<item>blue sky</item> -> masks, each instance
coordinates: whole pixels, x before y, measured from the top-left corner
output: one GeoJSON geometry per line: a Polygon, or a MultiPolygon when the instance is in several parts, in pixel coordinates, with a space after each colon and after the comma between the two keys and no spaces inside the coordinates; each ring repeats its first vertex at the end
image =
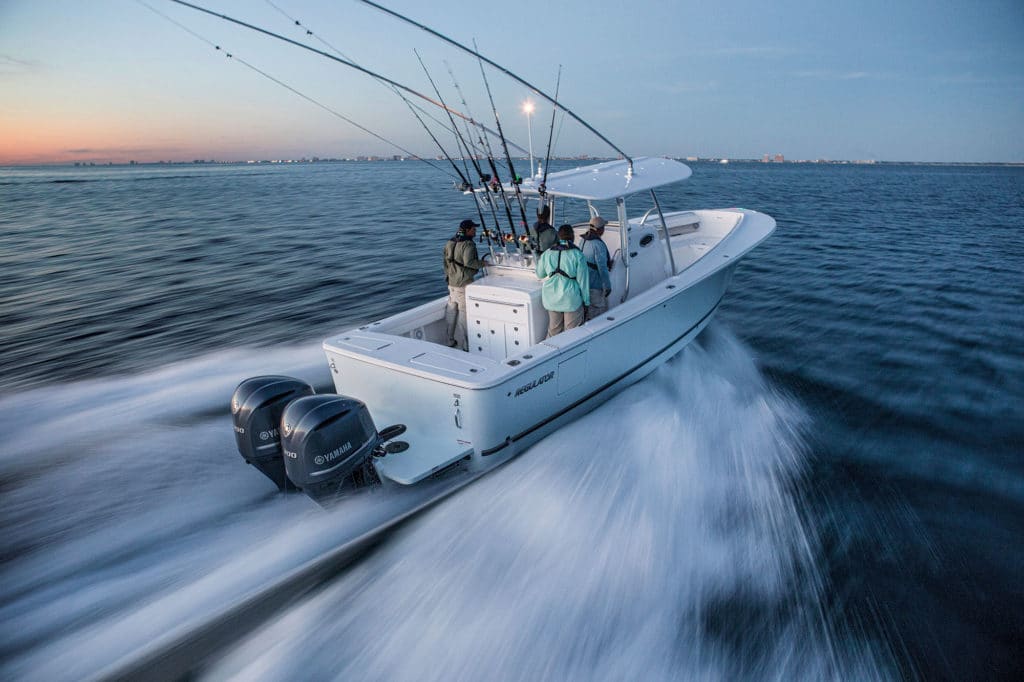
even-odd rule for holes
{"type": "MultiPolygon", "coordinates": [[[[395,0],[384,3],[466,43],[476,39],[482,52],[552,93],[562,64],[561,100],[627,152],[636,155],[757,157],[780,152],[790,159],[825,158],[930,161],[1024,161],[1024,2],[734,2],[563,2],[475,3],[438,0],[428,3],[395,0]]],[[[396,153],[393,149],[230,59],[133,0],[0,0],[0,164],[85,160],[98,161],[282,158],[396,153]]],[[[412,50],[419,50],[450,104],[462,109],[444,63],[449,63],[467,96],[471,114],[494,127],[477,63],[428,35],[351,0],[210,0],[197,3],[318,45],[289,22],[275,5],[355,60],[428,94],[431,90],[412,50]]],[[[419,154],[437,154],[430,140],[399,98],[363,74],[162,0],[144,2],[293,87],[419,154]]],[[[520,107],[530,91],[495,72],[488,74],[507,135],[525,148],[527,120],[520,107]]],[[[613,155],[601,141],[567,119],[558,129],[557,155],[613,155]]],[[[551,109],[540,100],[533,119],[534,147],[543,151],[551,109]]]]}

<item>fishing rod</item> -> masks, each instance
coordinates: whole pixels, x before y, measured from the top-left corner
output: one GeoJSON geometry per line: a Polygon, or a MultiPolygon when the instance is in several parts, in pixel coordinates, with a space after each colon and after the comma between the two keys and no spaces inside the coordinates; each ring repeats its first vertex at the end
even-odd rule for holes
{"type": "Polygon", "coordinates": [[[514,223],[514,219],[511,212],[511,206],[504,189],[503,183],[501,182],[489,143],[482,139],[481,142],[486,144],[487,150],[487,158],[492,174],[489,186],[489,191],[501,195],[502,201],[510,227],[513,242],[517,239],[514,223]]]}
{"type": "MultiPolygon", "coordinates": [[[[481,183],[489,187],[488,200],[493,204],[495,200],[494,195],[500,194],[507,218],[510,226],[512,241],[517,240],[511,209],[511,205],[507,196],[496,165],[494,161],[495,157],[488,137],[479,134],[478,139],[481,146],[484,150],[491,172],[490,176],[481,175],[481,183]]],[[[469,108],[450,67],[449,72],[461,97],[463,105],[469,108]]]]}
{"type": "MultiPolygon", "coordinates": [[[[410,110],[424,128],[458,174],[462,181],[462,185],[460,189],[465,190],[473,191],[473,185],[468,179],[459,169],[455,162],[437,139],[429,128],[415,112],[406,98],[402,96],[403,101],[409,106],[410,110]]],[[[478,213],[482,229],[482,233],[481,243],[485,237],[493,259],[494,250],[490,232],[487,227],[482,208],[474,198],[474,205],[478,213]]],[[[497,218],[495,215],[495,222],[497,225],[497,218]]],[[[396,90],[396,94],[402,95],[396,90]]]]}
{"type": "Polygon", "coordinates": [[[567,114],[619,153],[628,161],[630,174],[633,168],[633,162],[632,158],[590,125],[565,106],[558,103],[556,98],[552,97],[506,68],[481,55],[474,44],[474,50],[423,24],[370,0],[358,0],[380,11],[418,28],[440,39],[449,44],[474,56],[517,81],[548,101],[553,105],[567,114]]]}
{"type": "MultiPolygon", "coordinates": [[[[514,188],[516,197],[518,201],[524,233],[529,235],[528,226],[524,202],[520,187],[522,181],[516,173],[513,164],[509,150],[504,137],[499,115],[495,105],[483,65],[483,61],[479,61],[481,73],[490,102],[498,131],[512,178],[511,182],[514,188]]],[[[513,237],[515,237],[515,231],[513,227],[513,237]]]]}
{"type": "MultiPolygon", "coordinates": [[[[447,60],[442,61],[445,65],[454,86],[460,98],[463,107],[472,120],[472,113],[451,67],[447,60]]],[[[475,155],[479,153],[473,140],[467,123],[463,120],[463,125],[470,142],[473,147],[473,151],[475,155]]]]}
{"type": "MultiPolygon", "coordinates": [[[[289,38],[269,30],[183,0],[169,0],[169,1],[197,11],[226,21],[279,40],[314,53],[363,73],[402,90],[439,108],[446,108],[443,104],[405,85],[357,64],[349,60],[329,53],[307,44],[289,38]]],[[[450,113],[469,122],[485,131],[487,134],[497,136],[495,132],[466,116],[462,112],[452,109],[450,113]]],[[[514,148],[525,153],[521,146],[511,143],[514,148]]]]}
{"type": "MultiPolygon", "coordinates": [[[[544,166],[544,171],[542,181],[538,189],[539,194],[543,197],[546,193],[546,181],[548,173],[554,126],[557,109],[553,107],[550,127],[544,166]]],[[[560,63],[556,83],[555,97],[557,101],[560,88],[560,78],[562,70],[562,66],[560,63]]]]}
{"type": "MultiPolygon", "coordinates": [[[[471,158],[480,178],[480,183],[495,220],[496,225],[498,225],[499,239],[501,235],[500,224],[497,217],[497,210],[495,198],[487,186],[493,176],[484,173],[478,162],[478,156],[482,155],[473,140],[468,123],[463,120],[463,125],[472,148],[473,154],[471,158]]],[[[445,59],[444,63],[464,109],[473,121],[471,110],[450,64],[445,59]]],[[[482,136],[477,132],[481,150],[486,147],[486,155],[494,173],[494,166],[489,144],[485,144],[482,136]]],[[[511,225],[513,219],[506,200],[506,211],[511,225]]]]}
{"type": "Polygon", "coordinates": [[[499,174],[498,169],[495,163],[495,158],[489,140],[481,136],[480,141],[481,145],[486,149],[486,157],[492,173],[490,177],[488,185],[492,193],[496,195],[500,194],[510,226],[513,241],[517,238],[515,232],[514,221],[511,211],[511,206],[499,174]]]}
{"type": "Polygon", "coordinates": [[[218,51],[222,52],[228,58],[243,65],[262,76],[288,90],[318,107],[351,125],[402,152],[409,157],[422,162],[454,179],[459,179],[450,172],[410,151],[385,137],[364,126],[308,95],[300,91],[231,52],[223,49],[215,43],[148,4],[142,0],[135,0],[139,4],[218,51]]]}
{"type": "MultiPolygon", "coordinates": [[[[451,123],[458,141],[461,141],[462,145],[470,159],[478,175],[483,189],[486,193],[487,187],[483,172],[479,164],[469,148],[469,146],[459,131],[453,117],[451,123]]],[[[414,52],[439,100],[445,102],[436,83],[432,77],[418,51],[414,49],[414,52]]],[[[498,223],[496,210],[494,214],[496,224],[498,223]]],[[[488,234],[488,242],[490,238],[488,234]]]]}
{"type": "MultiPolygon", "coordinates": [[[[465,163],[465,158],[469,153],[468,146],[459,131],[451,114],[448,114],[451,125],[450,131],[454,134],[457,146],[462,157],[463,165],[466,170],[466,174],[469,175],[469,170],[465,163]]],[[[446,104],[443,98],[418,51],[414,48],[413,50],[439,101],[446,104]]],[[[466,183],[472,188],[472,183],[466,183]]],[[[474,166],[476,166],[475,159],[474,166]]]]}
{"type": "MultiPolygon", "coordinates": [[[[500,194],[510,226],[513,241],[517,239],[510,204],[494,160],[495,157],[488,138],[482,135],[477,135],[481,146],[484,150],[492,175],[488,176],[481,172],[481,183],[485,188],[485,192],[493,208],[495,201],[494,195],[500,194]],[[490,191],[487,191],[488,186],[490,191]]],[[[449,74],[467,112],[470,112],[468,104],[450,65],[446,63],[449,74]]]]}

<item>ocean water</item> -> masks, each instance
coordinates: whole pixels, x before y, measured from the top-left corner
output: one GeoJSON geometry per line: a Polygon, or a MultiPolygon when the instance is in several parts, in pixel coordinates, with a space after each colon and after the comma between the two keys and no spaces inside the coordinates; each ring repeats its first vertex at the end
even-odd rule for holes
{"type": "MultiPolygon", "coordinates": [[[[202,672],[209,679],[939,679],[1020,679],[1024,671],[1024,275],[1024,168],[974,166],[842,166],[696,163],[692,179],[659,195],[666,209],[744,206],[776,217],[777,233],[742,262],[717,319],[700,339],[655,374],[409,525],[355,568],[262,626],[202,672]]],[[[112,662],[129,634],[145,641],[394,512],[396,503],[373,498],[328,515],[298,497],[283,498],[235,453],[226,405],[236,382],[255,373],[283,372],[328,386],[318,340],[342,328],[442,295],[439,246],[471,208],[443,176],[424,164],[383,162],[274,166],[0,169],[0,536],[0,672],[21,679],[76,679],[112,662]]]]}

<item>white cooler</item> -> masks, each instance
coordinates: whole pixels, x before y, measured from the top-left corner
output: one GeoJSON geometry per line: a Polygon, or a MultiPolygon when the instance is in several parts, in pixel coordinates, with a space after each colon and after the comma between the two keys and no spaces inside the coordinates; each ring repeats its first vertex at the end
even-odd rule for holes
{"type": "Polygon", "coordinates": [[[474,282],[466,287],[468,315],[467,326],[470,353],[481,355],[503,362],[507,357],[517,355],[544,339],[547,329],[548,317],[541,301],[541,283],[531,271],[522,273],[489,275],[474,282]]]}

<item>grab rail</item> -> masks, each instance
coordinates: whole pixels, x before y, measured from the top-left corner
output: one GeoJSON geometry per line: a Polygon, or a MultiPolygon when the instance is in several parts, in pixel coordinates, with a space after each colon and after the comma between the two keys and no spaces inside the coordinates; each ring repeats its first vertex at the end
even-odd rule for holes
{"type": "Polygon", "coordinates": [[[654,190],[652,188],[651,195],[661,221],[663,238],[667,249],[673,277],[677,272],[670,241],[670,237],[668,227],[665,218],[654,190]]]}

